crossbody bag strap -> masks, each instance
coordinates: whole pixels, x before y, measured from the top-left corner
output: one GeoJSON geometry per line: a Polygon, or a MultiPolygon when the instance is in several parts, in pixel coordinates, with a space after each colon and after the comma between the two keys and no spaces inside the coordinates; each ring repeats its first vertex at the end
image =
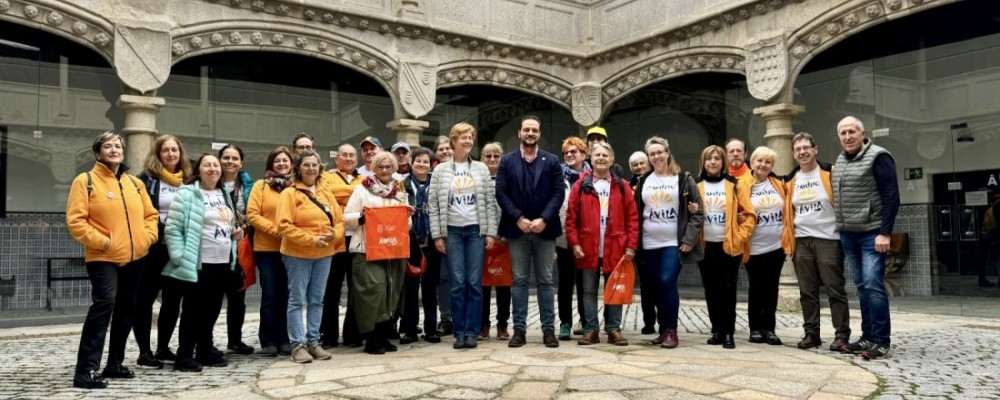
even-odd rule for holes
{"type": "Polygon", "coordinates": [[[331,213],[329,211],[329,207],[324,205],[315,198],[310,191],[303,189],[298,189],[297,187],[296,191],[297,190],[305,194],[309,200],[313,202],[316,206],[320,208],[328,218],[329,221],[332,227],[334,223],[331,213]]]}

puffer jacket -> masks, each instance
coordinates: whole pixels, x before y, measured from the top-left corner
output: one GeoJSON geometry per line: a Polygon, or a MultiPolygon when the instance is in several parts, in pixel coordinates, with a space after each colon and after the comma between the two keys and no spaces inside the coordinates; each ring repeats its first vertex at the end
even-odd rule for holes
{"type": "Polygon", "coordinates": [[[567,241],[570,248],[581,246],[585,257],[575,259],[577,268],[596,271],[599,257],[604,259],[603,274],[608,275],[613,271],[627,249],[637,251],[639,243],[638,214],[633,193],[627,182],[611,173],[611,184],[608,202],[608,216],[605,229],[603,254],[597,254],[600,247],[600,229],[601,211],[600,200],[595,188],[592,171],[586,171],[574,185],[569,197],[565,228],[567,241]]]}
{"type": "Polygon", "coordinates": [[[117,174],[98,161],[89,173],[91,182],[89,193],[87,173],[80,174],[73,180],[67,201],[66,222],[71,235],[84,246],[85,262],[109,262],[122,266],[146,256],[151,245],[158,240],[158,213],[146,192],[145,185],[138,179],[127,174],[128,166],[120,165],[117,174]]]}
{"type": "MultiPolygon", "coordinates": [[[[454,161],[440,163],[431,174],[431,182],[428,191],[428,205],[430,217],[431,239],[437,239],[447,237],[448,217],[448,209],[450,201],[451,185],[456,171],[454,161]]],[[[476,198],[476,214],[481,236],[495,236],[496,238],[499,216],[496,211],[496,205],[495,187],[488,169],[484,163],[469,158],[469,170],[475,186],[476,198]]]]}
{"type": "MultiPolygon", "coordinates": [[[[167,246],[169,261],[164,268],[162,275],[168,277],[188,282],[198,282],[198,272],[201,268],[201,249],[205,210],[204,202],[198,182],[181,187],[171,204],[165,227],[165,242],[167,246]]],[[[230,269],[235,268],[236,252],[237,241],[233,240],[231,246],[230,269]]],[[[231,198],[223,193],[227,206],[234,210],[231,198]]]]}

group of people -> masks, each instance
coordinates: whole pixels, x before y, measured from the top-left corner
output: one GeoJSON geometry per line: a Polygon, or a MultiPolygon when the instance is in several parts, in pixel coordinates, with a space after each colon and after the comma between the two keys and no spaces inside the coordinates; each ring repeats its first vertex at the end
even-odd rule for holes
{"type": "MultiPolygon", "coordinates": [[[[454,349],[473,348],[490,337],[492,287],[482,285],[486,253],[509,248],[511,287],[497,286],[496,338],[515,348],[526,344],[529,274],[534,273],[543,345],[553,347],[577,334],[579,346],[600,343],[598,285],[619,266],[631,261],[638,267],[645,334],[659,333],[652,343],[665,348],[678,347],[679,274],[684,261],[698,262],[713,330],[707,344],[735,348],[736,288],[739,266],[744,265],[749,283],[750,343],[782,344],[775,332],[778,279],[785,258],[791,254],[799,279],[806,332],[798,348],[819,347],[819,290],[827,287],[836,335],[830,350],[859,353],[868,358],[885,357],[889,348],[888,304],[881,273],[899,200],[892,155],[866,138],[861,120],[848,116],[837,126],[842,150],[834,166],[816,161],[817,147],[808,133],[797,134],[792,141],[798,168],[782,178],[772,171],[777,153],[759,146],[745,162],[745,143],[735,140],[703,149],[697,174],[681,170],[666,139],[654,135],[627,161],[634,176],[626,181],[604,128],[592,127],[584,140],[573,135],[562,142],[561,158],[540,148],[541,120],[525,115],[518,128],[519,148],[505,154],[500,143],[488,143],[480,150],[481,162],[472,158],[478,131],[468,123],[456,124],[429,149],[398,142],[385,151],[377,137],[364,137],[358,149],[346,142],[337,149],[334,168],[327,171],[308,134],[295,136],[290,149],[280,145],[268,154],[263,178],[255,180],[243,168],[244,152],[234,144],[191,161],[178,138],[165,134],[156,138],[138,177],[126,173],[123,137],[109,131],[97,137],[92,145],[96,166],[73,181],[67,203],[67,226],[83,247],[94,298],[81,335],[74,387],[106,388],[108,378],[133,378],[136,374],[123,365],[126,338],[132,331],[139,346],[138,366],[192,372],[228,364],[212,336],[225,297],[229,351],[245,355],[257,351],[242,340],[246,279],[237,260],[237,243],[248,234],[261,288],[259,340],[263,356],[285,355],[298,364],[332,358],[325,348],[347,345],[380,355],[420,339],[419,315],[423,308],[423,340],[437,344],[443,335],[454,335],[454,349]],[[365,254],[383,243],[365,243],[366,214],[385,206],[405,209],[410,257],[371,260],[365,254]],[[845,254],[861,299],[863,336],[852,343],[844,285],[845,254]],[[159,296],[156,351],[150,346],[153,308],[159,296]],[[108,361],[98,374],[108,324],[111,331],[108,361]],[[340,301],[345,281],[348,293],[344,326],[340,327],[340,301]],[[572,332],[574,287],[581,330],[572,332]],[[168,347],[179,318],[177,353],[168,347]],[[560,324],[556,332],[556,297],[560,324]]],[[[620,305],[603,305],[603,330],[609,344],[626,345],[620,305]]]]}

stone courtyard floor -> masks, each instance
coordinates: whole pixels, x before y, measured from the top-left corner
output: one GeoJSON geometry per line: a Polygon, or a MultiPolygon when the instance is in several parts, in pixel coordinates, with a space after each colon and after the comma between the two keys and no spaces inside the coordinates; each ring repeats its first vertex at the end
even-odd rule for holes
{"type": "MultiPolygon", "coordinates": [[[[623,330],[631,345],[624,347],[608,345],[578,346],[575,341],[562,341],[559,348],[542,347],[536,304],[531,303],[527,346],[512,350],[499,340],[480,341],[477,350],[453,350],[451,338],[435,345],[420,341],[383,356],[366,355],[360,348],[333,348],[334,359],[301,365],[282,359],[229,355],[227,368],[207,368],[201,373],[178,373],[171,370],[136,370],[137,379],[112,381],[108,389],[88,391],[72,388],[72,375],[81,324],[0,330],[0,398],[27,399],[125,398],[150,399],[388,399],[407,398],[430,399],[711,399],[853,399],[866,398],[893,399],[941,398],[1000,399],[1000,320],[893,312],[893,351],[889,359],[871,361],[827,351],[830,336],[819,350],[799,350],[794,347],[801,333],[799,316],[778,314],[778,333],[785,345],[748,344],[745,319],[737,320],[737,349],[729,350],[705,344],[709,330],[703,301],[682,301],[680,319],[680,347],[668,351],[648,344],[656,335],[640,335],[641,319],[637,304],[626,311],[623,330]]],[[[257,314],[248,314],[244,330],[246,343],[256,345],[257,314]]],[[[224,316],[215,330],[217,344],[225,344],[224,316]]],[[[127,365],[133,364],[137,351],[130,337],[127,365]]],[[[857,334],[860,324],[857,310],[852,310],[852,324],[857,334]]],[[[824,315],[824,331],[831,332],[828,315],[824,315]]]]}

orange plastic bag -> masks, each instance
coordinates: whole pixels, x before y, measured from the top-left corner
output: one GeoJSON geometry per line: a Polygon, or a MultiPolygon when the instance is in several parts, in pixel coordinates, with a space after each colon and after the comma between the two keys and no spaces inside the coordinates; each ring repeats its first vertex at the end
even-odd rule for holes
{"type": "Polygon", "coordinates": [[[240,290],[243,291],[256,283],[256,271],[251,238],[252,234],[245,234],[241,240],[237,244],[237,261],[238,267],[242,268],[245,276],[243,285],[240,290]]]}
{"type": "Polygon", "coordinates": [[[627,305],[633,303],[633,298],[635,278],[635,267],[633,261],[627,260],[623,257],[608,278],[604,292],[604,304],[609,305],[627,305]]]}
{"type": "Polygon", "coordinates": [[[409,209],[405,206],[390,206],[386,207],[367,208],[364,210],[365,226],[365,236],[366,260],[370,262],[375,261],[397,259],[408,259],[410,254],[409,236],[408,231],[409,209]]]}
{"type": "Polygon", "coordinates": [[[497,241],[492,249],[486,250],[483,267],[482,286],[487,287],[508,287],[512,286],[512,272],[509,248],[505,241],[497,241]]]}

